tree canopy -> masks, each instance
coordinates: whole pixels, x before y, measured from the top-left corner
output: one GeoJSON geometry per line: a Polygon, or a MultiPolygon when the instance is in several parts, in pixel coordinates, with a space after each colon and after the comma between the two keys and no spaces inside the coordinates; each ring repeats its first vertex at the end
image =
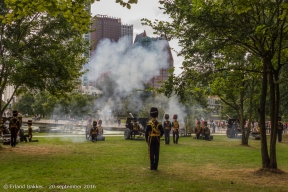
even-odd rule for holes
{"type": "MultiPolygon", "coordinates": [[[[31,16],[41,13],[45,13],[56,18],[61,15],[71,24],[72,24],[75,29],[84,33],[89,31],[90,24],[91,18],[89,7],[92,4],[96,1],[101,1],[99,0],[80,0],[82,1],[68,0],[63,1],[55,0],[0,0],[5,2],[6,6],[10,11],[2,15],[1,13],[0,18],[2,23],[11,23],[15,21],[24,17],[31,16]]],[[[116,3],[119,3],[120,5],[129,9],[131,8],[131,4],[134,4],[138,2],[138,0],[129,0],[126,2],[122,0],[116,0],[116,3]]]]}
{"type": "MultiPolygon", "coordinates": [[[[24,16],[9,23],[0,18],[0,54],[1,64],[0,85],[1,87],[0,92],[1,96],[5,88],[10,85],[14,87],[14,92],[8,103],[9,103],[14,95],[28,90],[32,93],[38,90],[45,90],[57,95],[70,91],[78,84],[79,78],[82,74],[81,70],[83,65],[87,60],[80,56],[87,50],[87,42],[84,41],[80,32],[73,27],[61,14],[55,17],[42,13],[36,13],[33,15],[24,16]]],[[[0,0],[1,7],[0,12],[2,16],[12,11],[6,5],[4,1],[0,0]]]]}
{"type": "MultiPolygon", "coordinates": [[[[1,112],[8,106],[14,95],[30,90],[31,93],[41,90],[46,90],[52,94],[60,96],[67,92],[71,91],[79,82],[79,77],[84,73],[80,71],[87,59],[81,56],[89,48],[89,44],[83,40],[82,34],[90,31],[91,17],[89,7],[96,0],[83,0],[79,1],[69,0],[65,1],[51,0],[0,0],[0,62],[1,66],[0,79],[0,96],[8,86],[14,87],[14,92],[4,107],[0,105],[1,112]]],[[[131,8],[131,4],[139,2],[136,0],[130,0],[127,2],[121,0],[117,0],[116,3],[120,3],[123,7],[131,8]]]]}
{"type": "Polygon", "coordinates": [[[219,60],[227,55],[231,50],[239,49],[259,59],[262,63],[253,71],[245,67],[240,70],[253,72],[261,74],[261,85],[260,104],[257,111],[259,112],[261,131],[261,140],[262,168],[277,168],[276,153],[276,139],[280,101],[279,76],[281,69],[287,62],[287,48],[286,44],[287,38],[287,12],[288,4],[286,1],[278,0],[275,1],[267,0],[260,1],[256,0],[245,1],[241,0],[216,0],[212,1],[200,0],[161,0],[160,3],[164,12],[170,16],[171,20],[167,21],[158,21],[152,22],[146,19],[143,20],[145,24],[149,25],[155,29],[157,34],[164,34],[169,39],[177,38],[182,49],[178,54],[184,57],[183,68],[183,72],[179,78],[180,80],[174,88],[181,93],[180,89],[187,89],[187,85],[191,87],[196,87],[187,82],[199,74],[208,78],[202,78],[198,85],[208,81],[212,74],[225,70],[229,73],[229,69],[236,69],[227,62],[223,65],[219,60]],[[265,121],[266,103],[268,97],[270,104],[269,114],[271,121],[272,128],[270,144],[270,153],[268,153],[268,149],[265,128],[265,121]]]}

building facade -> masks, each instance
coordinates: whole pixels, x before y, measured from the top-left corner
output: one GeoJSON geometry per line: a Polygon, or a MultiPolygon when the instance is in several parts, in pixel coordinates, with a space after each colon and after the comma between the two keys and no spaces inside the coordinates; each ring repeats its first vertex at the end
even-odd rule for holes
{"type": "Polygon", "coordinates": [[[94,21],[92,25],[92,31],[90,35],[90,40],[92,49],[91,52],[92,57],[93,55],[93,54],[97,47],[97,44],[103,39],[107,38],[111,40],[116,42],[120,39],[121,35],[121,20],[120,18],[112,17],[105,15],[99,15],[99,14],[93,17],[94,21]]]}
{"type": "Polygon", "coordinates": [[[133,25],[125,24],[121,24],[121,37],[126,37],[124,36],[128,37],[129,41],[131,44],[132,46],[133,42],[133,25]]]}
{"type": "MultiPolygon", "coordinates": [[[[113,42],[117,42],[121,37],[127,36],[132,46],[133,40],[133,25],[126,24],[122,24],[120,18],[112,17],[105,15],[100,15],[98,14],[93,17],[92,31],[90,34],[90,44],[91,46],[90,57],[94,57],[93,56],[97,48],[97,44],[102,40],[104,39],[108,39],[113,42]]],[[[87,65],[85,69],[88,69],[89,71],[86,75],[87,78],[83,79],[83,85],[87,85],[87,81],[89,86],[94,86],[95,88],[97,83],[96,81],[98,80],[95,80],[89,79],[89,72],[92,76],[92,74],[99,74],[100,72],[100,77],[103,77],[102,73],[106,73],[109,72],[109,69],[100,69],[103,71],[95,71],[95,67],[94,67],[87,65]]]]}

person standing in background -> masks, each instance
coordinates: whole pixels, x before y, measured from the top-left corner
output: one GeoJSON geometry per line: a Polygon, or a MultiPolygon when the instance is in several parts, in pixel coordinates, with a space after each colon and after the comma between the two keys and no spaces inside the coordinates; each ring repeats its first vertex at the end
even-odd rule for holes
{"type": "Polygon", "coordinates": [[[150,170],[157,170],[158,168],[159,157],[160,149],[160,138],[163,136],[164,132],[163,128],[160,122],[157,121],[158,114],[158,110],[156,107],[152,107],[150,110],[150,116],[151,118],[147,125],[145,133],[145,139],[148,145],[148,148],[150,160],[150,170]]]}
{"type": "Polygon", "coordinates": [[[165,114],[165,121],[163,122],[164,134],[165,140],[165,144],[169,145],[170,143],[170,135],[171,129],[172,125],[171,127],[171,122],[169,120],[169,114],[165,114]]]}
{"type": "Polygon", "coordinates": [[[178,115],[176,114],[174,115],[173,116],[174,121],[172,122],[173,136],[173,140],[174,144],[178,144],[179,134],[179,122],[177,121],[178,117],[178,115]]]}

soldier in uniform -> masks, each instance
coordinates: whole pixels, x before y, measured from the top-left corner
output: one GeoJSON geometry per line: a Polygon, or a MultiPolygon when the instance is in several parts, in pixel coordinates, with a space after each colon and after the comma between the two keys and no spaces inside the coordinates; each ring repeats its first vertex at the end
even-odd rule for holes
{"type": "Polygon", "coordinates": [[[92,142],[98,141],[97,140],[98,132],[97,121],[93,121],[93,125],[90,131],[91,138],[92,142]]]}
{"type": "Polygon", "coordinates": [[[178,144],[179,134],[179,122],[177,121],[178,115],[177,114],[173,115],[173,117],[174,121],[172,122],[173,136],[173,140],[174,144],[178,144]]]}
{"type": "Polygon", "coordinates": [[[132,139],[132,135],[134,135],[134,139],[135,139],[135,135],[138,134],[138,133],[140,129],[140,127],[138,123],[137,122],[137,118],[134,118],[133,120],[131,133],[130,136],[131,134],[130,138],[132,139]]]}
{"type": "Polygon", "coordinates": [[[200,120],[197,120],[197,126],[195,128],[196,139],[200,139],[201,128],[201,124],[200,126],[201,123],[200,120]]]}
{"type": "Polygon", "coordinates": [[[167,144],[167,146],[170,142],[170,138],[171,126],[171,122],[169,120],[169,114],[165,114],[165,121],[163,122],[164,132],[165,140],[165,144],[167,144]]]}
{"type": "Polygon", "coordinates": [[[279,117],[278,120],[277,132],[278,138],[278,142],[282,142],[282,137],[283,129],[283,125],[281,121],[281,117],[279,117]]]}
{"type": "Polygon", "coordinates": [[[160,122],[157,121],[158,114],[158,110],[156,107],[152,107],[150,110],[150,116],[151,118],[146,127],[145,136],[146,141],[148,145],[149,154],[150,160],[150,170],[157,170],[158,168],[159,157],[160,147],[160,138],[163,136],[164,132],[163,128],[160,122]]]}
{"type": "Polygon", "coordinates": [[[11,138],[10,143],[11,141],[11,146],[14,147],[16,146],[16,142],[19,129],[20,131],[21,124],[17,116],[18,116],[18,112],[17,110],[13,110],[13,119],[12,117],[9,123],[9,129],[11,134],[11,138]]]}
{"type": "Polygon", "coordinates": [[[32,140],[32,126],[31,128],[32,124],[32,120],[28,120],[27,125],[28,123],[28,133],[29,134],[25,135],[24,140],[25,138],[25,142],[27,142],[27,136],[30,143],[32,140]]]}
{"type": "Polygon", "coordinates": [[[204,131],[204,136],[205,140],[210,141],[210,130],[208,126],[207,125],[207,121],[204,121],[204,129],[203,133],[204,131]]]}

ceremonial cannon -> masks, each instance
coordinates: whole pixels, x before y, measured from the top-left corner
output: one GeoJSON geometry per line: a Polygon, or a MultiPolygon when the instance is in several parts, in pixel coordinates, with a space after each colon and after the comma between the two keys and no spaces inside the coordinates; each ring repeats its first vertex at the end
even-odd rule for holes
{"type": "Polygon", "coordinates": [[[149,118],[138,118],[130,117],[126,119],[126,127],[124,131],[124,137],[126,140],[133,139],[144,139],[145,135],[145,132],[146,126],[149,120],[149,118]]]}
{"type": "Polygon", "coordinates": [[[238,134],[241,134],[241,128],[239,123],[239,119],[233,119],[229,118],[227,121],[227,127],[226,136],[229,138],[234,138],[238,136],[238,134]]]}
{"type": "MultiPolygon", "coordinates": [[[[0,139],[1,137],[0,141],[5,145],[9,145],[10,143],[11,138],[11,134],[9,128],[9,124],[10,120],[14,117],[1,117],[0,128],[0,139]]],[[[20,127],[22,123],[22,117],[18,117],[18,118],[20,122],[20,127]]],[[[21,141],[21,129],[23,133],[23,130],[20,128],[19,132],[20,138],[21,141]]],[[[18,144],[19,139],[17,138],[16,144],[18,144]]]]}

